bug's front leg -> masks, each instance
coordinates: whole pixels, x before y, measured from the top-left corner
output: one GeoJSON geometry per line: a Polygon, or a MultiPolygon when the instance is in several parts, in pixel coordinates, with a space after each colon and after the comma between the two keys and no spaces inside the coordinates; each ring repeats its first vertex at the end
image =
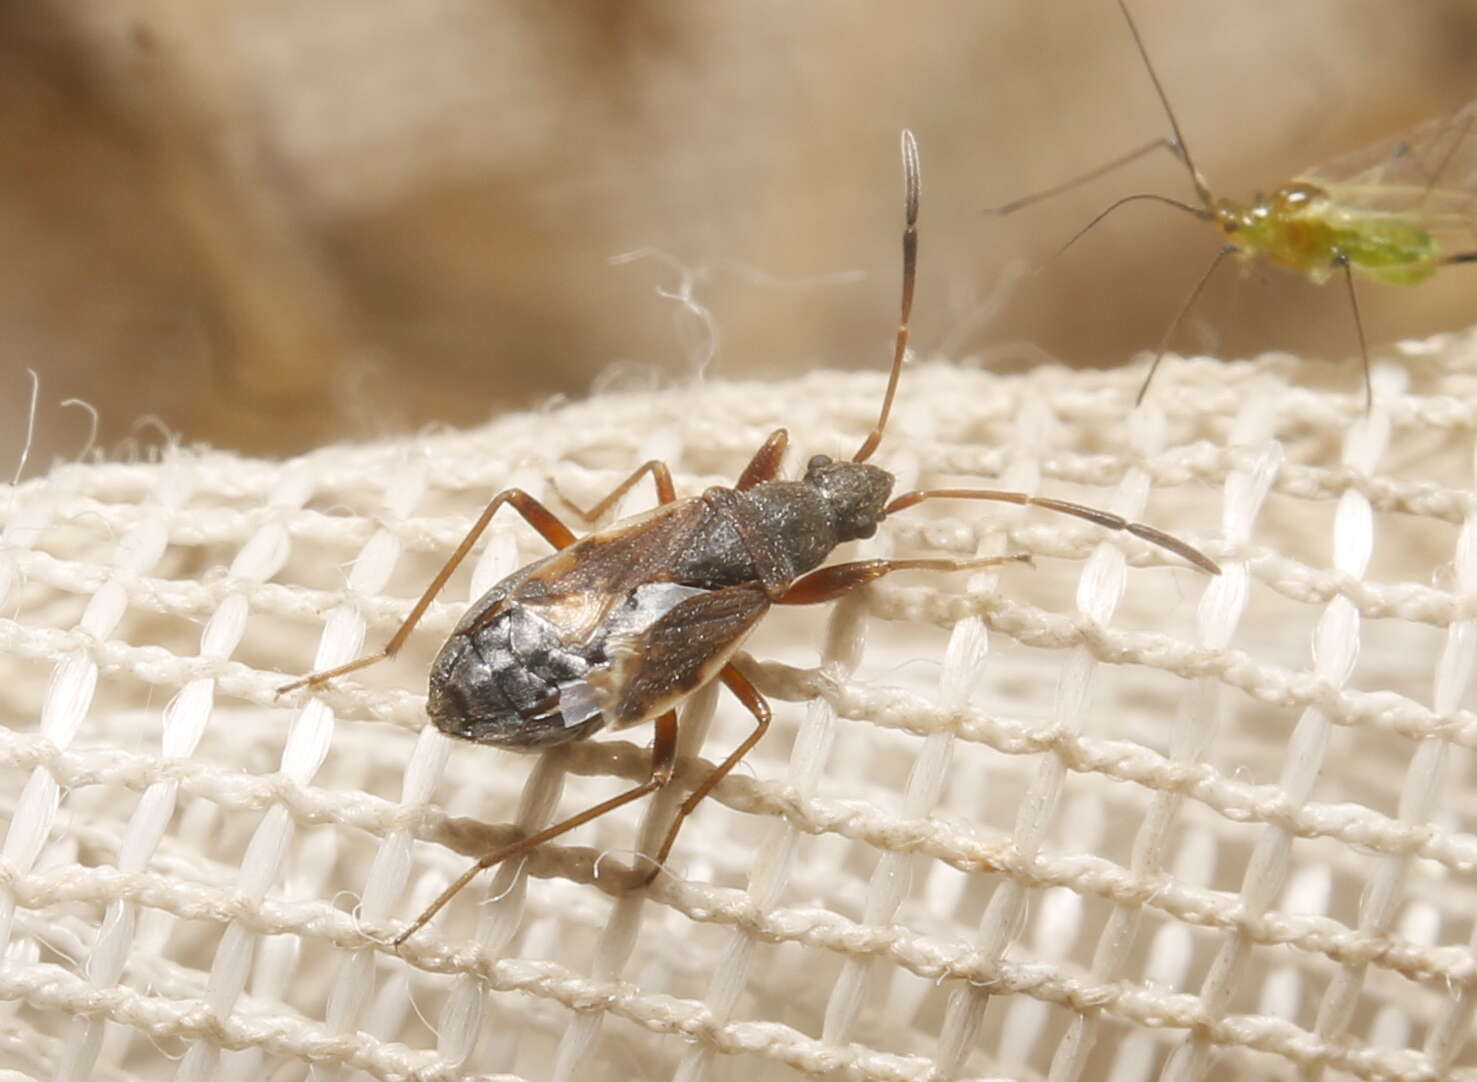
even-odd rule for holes
{"type": "Polygon", "coordinates": [[[902,559],[897,560],[881,559],[861,560],[823,567],[809,573],[797,580],[776,600],[777,604],[801,605],[822,603],[832,601],[857,588],[896,571],[914,569],[949,571],[976,569],[1015,562],[1032,563],[1032,557],[1024,552],[1007,555],[964,560],[941,558],[902,559]]]}
{"type": "Polygon", "coordinates": [[[737,491],[746,491],[761,483],[778,478],[784,455],[788,446],[789,439],[787,430],[781,427],[771,434],[756,452],[733,487],[737,491]]]}
{"type": "Polygon", "coordinates": [[[524,491],[516,488],[505,490],[494,496],[467,534],[416,603],[409,614],[382,650],[336,667],[315,672],[279,687],[275,693],[280,695],[305,686],[320,688],[330,679],[353,672],[394,656],[403,645],[431,603],[486,529],[497,510],[505,503],[511,505],[546,540],[557,549],[562,549],[575,542],[574,534],[538,500],[524,491]]]}
{"type": "Polygon", "coordinates": [[[620,807],[662,788],[672,778],[676,754],[678,727],[676,710],[670,710],[656,718],[650,777],[645,782],[562,821],[494,851],[481,858],[447,888],[402,932],[392,942],[392,947],[398,947],[436,915],[452,898],[483,870],[530,852],[546,842],[620,807]]]}

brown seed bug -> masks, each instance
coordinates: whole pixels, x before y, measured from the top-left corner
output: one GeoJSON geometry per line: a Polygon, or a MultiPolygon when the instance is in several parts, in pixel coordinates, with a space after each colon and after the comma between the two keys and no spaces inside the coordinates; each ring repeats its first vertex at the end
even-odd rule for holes
{"type": "Polygon", "coordinates": [[[877,422],[849,462],[815,455],[798,482],[777,479],[790,436],[783,427],[766,439],[732,487],[711,487],[699,497],[678,499],[668,467],[656,459],[642,465],[582,517],[594,522],[647,474],[654,483],[660,506],[579,538],[540,502],[518,488],[497,493],[381,652],[305,677],[280,690],[318,685],[396,654],[432,601],[504,503],[518,511],[557,551],[498,582],[461,619],[430,668],[427,712],[436,726],[450,736],[511,749],[538,750],[648,721],[655,723],[650,776],[639,785],[484,856],[447,889],[394,940],[397,946],[427,922],[480,871],[519,855],[666,785],[673,775],[678,726],[676,705],[714,678],[721,680],[755,718],[755,729],[683,800],[641,886],[649,882],[666,859],[684,819],[761,739],[770,723],[770,707],[731,660],[742,642],[771,606],[825,603],[892,572],[907,569],[964,570],[1030,558],[1019,555],[973,559],[870,559],[820,566],[837,545],[872,536],[885,516],[925,501],[940,498],[1000,501],[1063,512],[1150,541],[1214,575],[1218,565],[1190,545],[1149,526],[1082,505],[1010,491],[942,489],[915,491],[892,497],[893,475],[867,462],[885,431],[905,357],[915,278],[920,180],[915,138],[902,132],[906,199],[901,310],[890,374],[877,422]]]}

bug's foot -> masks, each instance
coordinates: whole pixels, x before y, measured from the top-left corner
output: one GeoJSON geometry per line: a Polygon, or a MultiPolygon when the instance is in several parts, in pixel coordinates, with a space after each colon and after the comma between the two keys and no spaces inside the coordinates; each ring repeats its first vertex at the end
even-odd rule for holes
{"type": "Polygon", "coordinates": [[[654,882],[663,869],[663,865],[645,854],[638,854],[634,866],[627,868],[620,868],[616,874],[619,878],[618,889],[623,892],[634,892],[646,889],[654,882]]]}
{"type": "Polygon", "coordinates": [[[317,674],[310,674],[276,688],[274,694],[277,698],[305,687],[315,690],[321,690],[328,682],[317,674]]]}

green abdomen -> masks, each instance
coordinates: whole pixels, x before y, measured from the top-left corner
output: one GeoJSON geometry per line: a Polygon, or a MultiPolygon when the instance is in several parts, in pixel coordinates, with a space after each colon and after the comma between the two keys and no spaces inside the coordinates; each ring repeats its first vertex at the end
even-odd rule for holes
{"type": "Polygon", "coordinates": [[[1335,230],[1334,246],[1345,254],[1354,270],[1369,278],[1394,285],[1415,285],[1433,274],[1442,256],[1440,246],[1432,235],[1402,216],[1362,211],[1369,219],[1357,227],[1335,230]]]}
{"type": "Polygon", "coordinates": [[[1214,209],[1216,221],[1232,243],[1248,256],[1263,256],[1318,283],[1328,279],[1343,257],[1357,274],[1389,284],[1414,285],[1434,274],[1443,256],[1440,244],[1413,216],[1355,207],[1337,202],[1320,187],[1308,182],[1295,182],[1248,206],[1220,200],[1214,209]]]}

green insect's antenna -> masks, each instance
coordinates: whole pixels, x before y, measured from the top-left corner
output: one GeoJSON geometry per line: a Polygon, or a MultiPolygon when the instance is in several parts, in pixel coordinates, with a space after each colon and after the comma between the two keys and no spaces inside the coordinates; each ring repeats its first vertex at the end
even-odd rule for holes
{"type": "Polygon", "coordinates": [[[1194,163],[1172,107],[1135,22],[1125,0],[1118,0],[1119,6],[1172,129],[1174,138],[1173,148],[1184,163],[1189,172],[1201,204],[1209,211],[1213,203],[1213,198],[1206,181],[1194,163]]]}
{"type": "Polygon", "coordinates": [[[1118,199],[1096,215],[1069,238],[1050,258],[1049,262],[1060,257],[1090,231],[1110,215],[1122,207],[1137,202],[1156,202],[1185,212],[1201,220],[1212,220],[1212,215],[1208,210],[1155,193],[1136,193],[1118,199]]]}

